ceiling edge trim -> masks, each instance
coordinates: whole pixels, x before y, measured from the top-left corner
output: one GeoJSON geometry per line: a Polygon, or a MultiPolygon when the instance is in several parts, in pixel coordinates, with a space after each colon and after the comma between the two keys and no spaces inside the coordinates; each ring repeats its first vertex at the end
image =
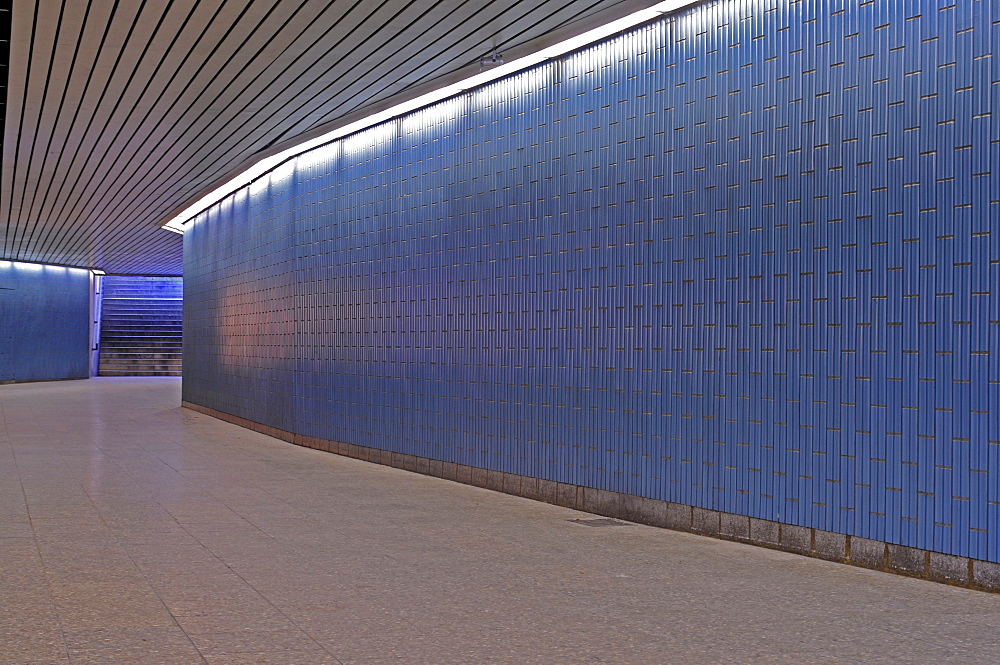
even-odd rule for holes
{"type": "Polygon", "coordinates": [[[478,64],[472,64],[448,74],[428,81],[377,103],[370,105],[255,154],[196,192],[162,219],[158,226],[168,231],[183,234],[185,224],[226,197],[302,153],[401,115],[583,48],[705,1],[701,0],[626,0],[620,4],[560,28],[542,37],[527,42],[502,53],[507,64],[481,71],[478,64]]]}

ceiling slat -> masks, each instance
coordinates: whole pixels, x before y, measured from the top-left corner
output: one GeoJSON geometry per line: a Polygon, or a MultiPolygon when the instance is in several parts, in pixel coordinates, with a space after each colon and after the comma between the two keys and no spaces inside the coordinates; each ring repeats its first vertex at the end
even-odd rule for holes
{"type": "Polygon", "coordinates": [[[516,48],[608,7],[622,16],[656,0],[385,0],[376,4],[365,0],[116,0],[16,0],[13,13],[8,92],[0,169],[0,258],[90,266],[121,274],[178,274],[181,269],[181,237],[158,228],[165,215],[251,157],[279,143],[472,65],[493,48],[516,48]]]}

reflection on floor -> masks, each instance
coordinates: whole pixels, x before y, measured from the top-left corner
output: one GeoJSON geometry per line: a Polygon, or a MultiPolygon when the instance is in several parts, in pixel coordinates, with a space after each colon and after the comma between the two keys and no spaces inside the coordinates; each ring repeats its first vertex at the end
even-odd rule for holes
{"type": "Polygon", "coordinates": [[[179,378],[103,378],[77,382],[0,385],[0,663],[168,664],[475,663],[1000,663],[1000,597],[721,541],[630,524],[586,523],[594,516],[298,447],[180,408],[179,378]]]}

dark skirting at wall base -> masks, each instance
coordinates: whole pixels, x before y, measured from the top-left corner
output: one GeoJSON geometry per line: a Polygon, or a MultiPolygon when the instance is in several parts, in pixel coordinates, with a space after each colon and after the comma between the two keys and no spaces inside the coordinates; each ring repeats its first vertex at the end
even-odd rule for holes
{"type": "Polygon", "coordinates": [[[4,380],[0,380],[0,385],[5,385],[25,383],[33,383],[46,382],[63,381],[86,380],[93,377],[87,376],[80,376],[78,377],[52,378],[34,379],[24,379],[4,380]]]}
{"type": "Polygon", "coordinates": [[[506,473],[296,434],[185,401],[181,405],[195,411],[298,445],[583,511],[638,523],[683,531],[780,550],[866,568],[986,591],[1000,592],[1000,564],[913,548],[810,528],[615,492],[506,473]]]}

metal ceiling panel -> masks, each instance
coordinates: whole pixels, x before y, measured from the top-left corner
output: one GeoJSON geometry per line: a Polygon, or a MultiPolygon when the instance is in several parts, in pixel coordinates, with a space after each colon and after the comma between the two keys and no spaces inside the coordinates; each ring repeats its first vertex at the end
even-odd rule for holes
{"type": "MultiPolygon", "coordinates": [[[[480,59],[496,47],[502,54],[526,52],[655,3],[651,0],[419,0],[304,0],[295,3],[278,0],[14,0],[10,17],[11,33],[0,177],[0,258],[93,267],[120,274],[180,274],[182,238],[159,227],[171,214],[260,155],[337,124],[345,118],[410,96],[436,82],[474,73],[480,59]]],[[[1,67],[8,63],[0,43],[1,67]]]]}

